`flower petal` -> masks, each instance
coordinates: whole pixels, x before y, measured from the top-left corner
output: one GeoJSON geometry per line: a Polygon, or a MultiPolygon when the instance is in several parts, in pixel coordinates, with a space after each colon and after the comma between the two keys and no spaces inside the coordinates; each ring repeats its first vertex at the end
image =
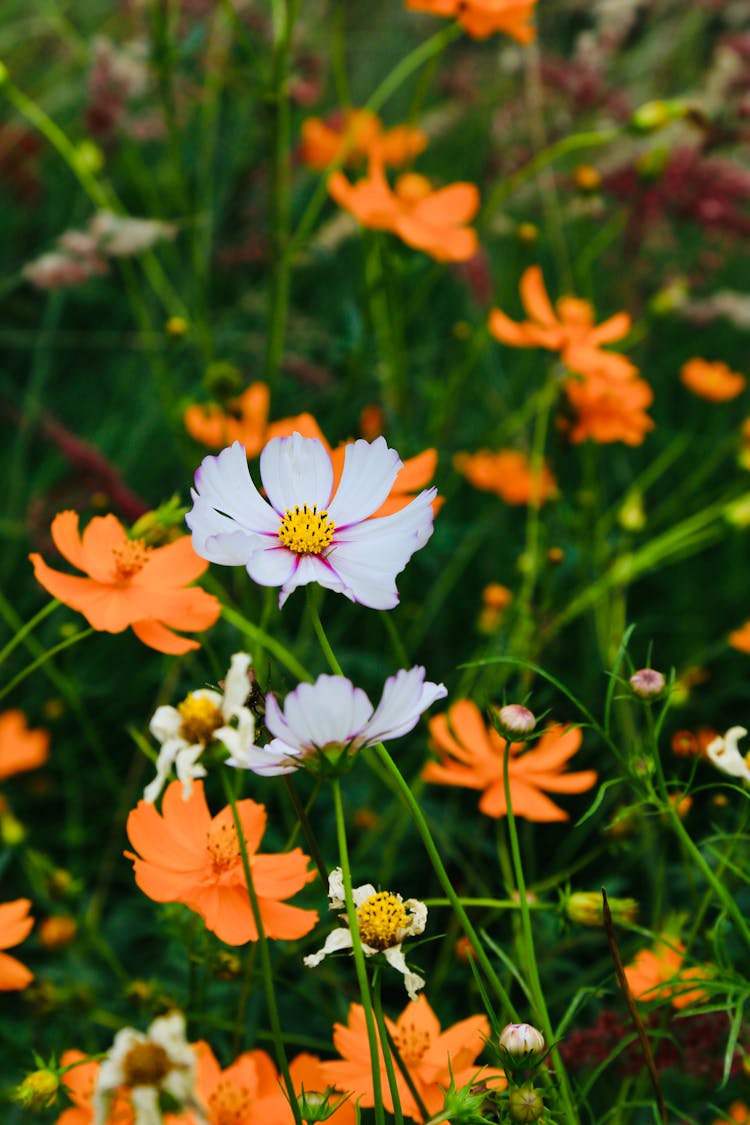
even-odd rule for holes
{"type": "Polygon", "coordinates": [[[328,507],[329,515],[336,525],[337,531],[365,519],[380,507],[392,488],[402,464],[397,452],[387,446],[385,438],[380,436],[372,444],[360,439],[346,446],[344,468],[338,488],[328,507]]]}
{"type": "Polygon", "coordinates": [[[399,737],[413,729],[423,712],[436,700],[447,696],[447,690],[444,685],[424,681],[425,669],[419,665],[407,671],[403,670],[386,680],[380,702],[361,733],[370,743],[399,737]]]}
{"type": "Polygon", "coordinates": [[[261,478],[270,502],[279,515],[283,515],[286,510],[302,504],[315,505],[321,510],[326,508],[330,499],[333,485],[333,471],[329,454],[321,442],[294,433],[291,437],[274,438],[265,445],[260,458],[260,470],[261,478]]]}
{"type": "Polygon", "coordinates": [[[224,514],[237,522],[242,530],[258,533],[277,531],[278,519],[273,509],[259,494],[250,476],[245,449],[238,441],[217,455],[204,458],[195,475],[195,493],[218,512],[224,514]]]}

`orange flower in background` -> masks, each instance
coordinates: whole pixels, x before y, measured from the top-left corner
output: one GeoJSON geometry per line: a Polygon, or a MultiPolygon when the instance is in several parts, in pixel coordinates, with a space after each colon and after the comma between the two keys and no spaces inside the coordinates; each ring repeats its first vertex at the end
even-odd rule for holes
{"type": "Polygon", "coordinates": [[[38,768],[46,762],[48,757],[50,736],[48,732],[42,729],[32,730],[28,728],[24,714],[19,710],[11,710],[0,714],[0,782],[18,773],[38,768]]]}
{"type": "Polygon", "coordinates": [[[186,409],[183,418],[185,427],[190,436],[210,448],[224,448],[237,440],[243,444],[250,457],[256,456],[266,442],[266,429],[270,398],[269,386],[260,382],[254,382],[238,397],[230,400],[225,409],[215,403],[193,404],[186,409]]]}
{"type": "MultiPolygon", "coordinates": [[[[183,799],[183,784],[176,780],[165,790],[161,815],[151,803],[141,800],[127,818],[128,839],[139,854],[125,853],[133,861],[136,883],[145,894],[159,902],[181,902],[200,914],[208,928],[229,945],[238,945],[258,939],[245,879],[239,842],[229,805],[213,818],[208,810],[202,782],[195,782],[189,799],[183,799]]],[[[308,933],[318,921],[318,912],[293,906],[283,902],[316,876],[308,868],[308,858],[298,847],[286,854],[256,854],[266,826],[266,808],[248,798],[237,803],[266,937],[277,939],[296,939],[308,933]]]]}
{"type": "Polygon", "coordinates": [[[719,733],[712,728],[700,727],[696,733],[686,730],[681,730],[674,733],[671,740],[671,749],[674,754],[681,757],[700,756],[707,760],[707,746],[719,737],[719,733]]]}
{"type": "Polygon", "coordinates": [[[351,213],[365,227],[392,232],[409,245],[428,254],[439,261],[468,261],[478,250],[476,231],[465,225],[473,219],[479,207],[479,194],[475,184],[459,182],[434,191],[426,178],[414,172],[400,176],[392,190],[385,177],[380,159],[371,159],[367,177],[352,185],[341,172],[333,173],[328,182],[329,193],[340,206],[351,213]]]}
{"type": "Polygon", "coordinates": [[[214,625],[221,612],[221,602],[201,589],[184,587],[205,572],[209,563],[195,554],[189,535],[161,547],[152,549],[139,539],[129,539],[124,527],[114,515],[92,518],[81,538],[78,531],[79,517],[75,511],[65,511],[55,517],[51,526],[52,538],[61,555],[89,577],[73,576],[51,569],[38,554],[30,554],[36,579],[54,597],[82,614],[94,629],[117,634],[129,627],[144,644],[161,652],[179,655],[200,647],[199,642],[176,635],[173,628],[198,633],[214,625]]]}
{"type": "Polygon", "coordinates": [[[745,376],[731,370],[725,363],[718,361],[709,361],[699,358],[694,358],[684,363],[680,370],[680,378],[683,384],[697,396],[713,402],[724,402],[733,399],[742,393],[746,385],[745,376]]]}
{"type": "Polygon", "coordinates": [[[493,492],[510,505],[532,504],[537,507],[557,495],[557,481],[545,462],[537,472],[533,474],[529,459],[525,453],[515,450],[503,450],[493,451],[481,450],[474,454],[460,453],[453,458],[454,467],[477,489],[493,492]]]}
{"type": "Polygon", "coordinates": [[[496,32],[503,32],[525,45],[535,39],[535,27],[530,23],[537,0],[406,0],[407,8],[456,19],[467,33],[476,39],[483,39],[496,32]]]}
{"type": "Polygon", "coordinates": [[[426,148],[429,139],[421,129],[403,125],[385,131],[378,115],[367,109],[350,109],[332,114],[325,121],[315,117],[306,119],[302,125],[301,162],[314,169],[323,170],[335,162],[350,163],[368,158],[376,152],[384,164],[397,166],[409,162],[426,148]]]}
{"type": "Polygon", "coordinates": [[[618,313],[596,326],[594,322],[594,311],[590,303],[580,298],[565,296],[558,300],[554,308],[549,299],[540,266],[531,266],[523,273],[520,283],[521,299],[529,320],[517,324],[498,309],[491,310],[488,323],[490,332],[500,341],[514,347],[540,347],[559,352],[562,361],[570,370],[586,375],[600,375],[626,380],[637,374],[637,368],[623,355],[602,350],[602,345],[612,343],[625,337],[631,329],[631,317],[625,312],[618,313]]]}
{"type": "Polygon", "coordinates": [[[577,444],[589,439],[601,444],[619,441],[632,446],[642,444],[647,433],[654,428],[655,423],[645,412],[653,400],[653,391],[645,380],[637,378],[627,380],[615,379],[599,374],[592,374],[580,379],[568,379],[563,383],[567,398],[577,415],[574,421],[562,423],[571,441],[577,444]]]}
{"type": "Polygon", "coordinates": [[[735,1101],[729,1108],[724,1116],[716,1119],[712,1125],[726,1125],[727,1122],[733,1122],[737,1125],[750,1125],[750,1108],[743,1101],[735,1101]]]}
{"type": "Polygon", "coordinates": [[[750,619],[739,628],[730,632],[727,639],[730,646],[743,653],[750,654],[750,619]]]}
{"type": "Polygon", "coordinates": [[[709,998],[701,988],[690,987],[695,983],[709,980],[712,974],[709,966],[696,966],[682,971],[685,949],[685,944],[668,935],[656,941],[653,948],[639,951],[632,963],[624,969],[628,985],[635,999],[647,1002],[651,1001],[669,999],[673,1007],[679,1010],[693,1004],[700,1004],[709,998]]]}
{"type": "MultiPolygon", "coordinates": [[[[27,937],[33,926],[34,919],[29,915],[31,904],[30,899],[23,898],[0,904],[0,950],[5,950],[19,944],[27,937]]],[[[33,973],[15,958],[0,951],[0,990],[5,991],[25,989],[33,979],[33,973]]]]}
{"type": "MultiPolygon", "coordinates": [[[[481,1080],[491,1080],[493,1088],[500,1089],[506,1085],[502,1071],[474,1063],[490,1033],[489,1023],[484,1015],[467,1018],[443,1031],[425,996],[421,995],[418,999],[409,1003],[395,1022],[386,1018],[385,1022],[416,1089],[430,1115],[436,1114],[444,1105],[444,1093],[454,1081],[457,1090],[468,1085],[481,1070],[481,1080]]],[[[360,1005],[351,1003],[347,1025],[335,1024],[333,1034],[334,1044],[342,1058],[320,1064],[327,1082],[341,1090],[349,1091],[362,1108],[374,1106],[373,1082],[364,1010],[360,1005]]],[[[400,1070],[396,1068],[396,1082],[404,1115],[420,1123],[423,1119],[414,1097],[400,1070]]],[[[381,1049],[380,1063],[383,1104],[389,1113],[394,1113],[388,1078],[381,1049]]]]}
{"type": "MultiPolygon", "coordinates": [[[[461,700],[451,706],[448,712],[429,719],[430,736],[440,758],[440,762],[429,762],[421,776],[428,782],[483,790],[478,809],[490,817],[498,818],[507,814],[503,778],[503,760],[505,741],[494,729],[487,726],[478,707],[470,700],[461,700]]],[[[509,779],[514,815],[538,822],[566,821],[570,815],[552,802],[544,793],[582,793],[596,784],[597,773],[591,770],[569,773],[563,772],[567,762],[580,748],[582,737],[580,729],[549,726],[532,750],[525,751],[525,743],[512,743],[510,748],[509,779]]]]}

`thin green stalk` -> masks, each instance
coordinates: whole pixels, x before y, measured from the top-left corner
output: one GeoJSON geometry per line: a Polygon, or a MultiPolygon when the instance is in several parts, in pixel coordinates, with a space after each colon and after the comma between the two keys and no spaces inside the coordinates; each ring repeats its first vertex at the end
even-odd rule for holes
{"type": "Polygon", "coordinates": [[[41,609],[38,613],[22,626],[0,652],[0,665],[4,662],[17,645],[21,643],[51,612],[61,604],[58,599],[52,599],[48,604],[41,609]]]}
{"type": "Polygon", "coordinates": [[[410,812],[437,877],[453,909],[459,917],[462,927],[472,946],[477,961],[482,968],[501,1005],[505,1018],[513,1020],[517,1018],[517,1014],[509,997],[493,968],[484,950],[480,939],[468,917],[460,898],[454,889],[435,845],[427,822],[408,784],[383,744],[379,743],[374,748],[394,787],[410,812]]]}
{"type": "Polygon", "coordinates": [[[94,629],[88,628],[64,640],[52,648],[46,651],[19,673],[7,684],[0,691],[0,700],[10,693],[25,679],[38,668],[42,666],[54,656],[92,634],[94,629]]]}
{"type": "Polygon", "coordinates": [[[290,1073],[276,1001],[273,971],[268,943],[265,933],[257,895],[255,890],[250,861],[247,850],[247,845],[234,791],[226,770],[221,770],[222,780],[227,800],[231,807],[234,825],[237,836],[251,908],[257,932],[257,942],[260,956],[265,995],[277,1061],[281,1071],[291,1109],[296,1125],[303,1125],[296,1094],[290,1073]]]}
{"type": "Polygon", "coordinates": [[[270,188],[270,202],[272,253],[272,269],[269,302],[269,316],[265,371],[266,379],[272,392],[277,385],[280,364],[283,353],[289,302],[290,276],[292,260],[289,246],[291,199],[291,142],[289,97],[287,89],[287,75],[292,33],[298,6],[296,0],[271,0],[273,33],[271,86],[268,97],[272,107],[271,133],[272,141],[270,188]]]}
{"type": "Polygon", "coordinates": [[[379,614],[390,640],[396,658],[404,669],[410,664],[410,659],[405,646],[400,632],[394,623],[391,611],[385,610],[381,610],[379,614]]]}
{"type": "Polygon", "coordinates": [[[256,947],[255,943],[249,943],[245,956],[240,994],[238,1000],[232,1042],[232,1054],[235,1058],[240,1052],[243,1040],[244,1025],[254,969],[256,953],[256,947]]]}
{"type": "Polygon", "coordinates": [[[324,886],[328,885],[328,871],[304,805],[301,800],[294,786],[292,779],[289,775],[285,775],[283,779],[286,790],[299,823],[302,828],[310,854],[317,868],[324,886]]]}
{"type": "MultiPolygon", "coordinates": [[[[506,804],[506,816],[514,875],[519,896],[521,923],[524,939],[528,983],[536,1006],[536,1017],[540,1022],[548,1045],[554,1044],[554,1035],[539,975],[525,881],[515,818],[512,805],[512,796],[509,773],[509,766],[511,742],[506,738],[503,759],[503,780],[506,804]]],[[[578,1122],[566,1071],[556,1047],[552,1045],[550,1053],[554,1063],[566,1119],[574,1125],[578,1122]]]]}
{"type": "Polygon", "coordinates": [[[376,967],[373,977],[373,1007],[384,1059],[386,1072],[393,1105],[393,1114],[397,1125],[403,1125],[404,1121],[397,1079],[390,1047],[389,1037],[382,1006],[380,972],[376,967]]]}
{"type": "Polygon", "coordinates": [[[301,681],[312,681],[312,676],[288,649],[258,626],[251,622],[236,610],[224,604],[222,610],[222,616],[239,630],[251,639],[264,647],[289,671],[301,681]]]}
{"type": "Polygon", "coordinates": [[[323,626],[315,600],[315,593],[311,585],[307,586],[307,603],[309,615],[320,646],[327,661],[334,674],[343,675],[342,669],[329,642],[323,626]]]}
{"type": "Polygon", "coordinates": [[[383,254],[384,247],[383,242],[385,235],[379,231],[369,231],[366,238],[365,269],[366,291],[370,317],[377,345],[378,358],[376,364],[376,373],[380,381],[384,407],[389,416],[403,418],[408,415],[408,402],[403,365],[394,330],[393,305],[388,293],[389,273],[385,265],[383,254]]]}
{"type": "Polygon", "coordinates": [[[332,783],[339,857],[342,871],[347,919],[352,939],[352,949],[363,1008],[367,1032],[373,1083],[374,1106],[376,1125],[385,1125],[384,1109],[382,1099],[381,1071],[375,1020],[359,930],[357,915],[353,900],[351,875],[342,798],[339,778],[333,778],[332,783]]]}

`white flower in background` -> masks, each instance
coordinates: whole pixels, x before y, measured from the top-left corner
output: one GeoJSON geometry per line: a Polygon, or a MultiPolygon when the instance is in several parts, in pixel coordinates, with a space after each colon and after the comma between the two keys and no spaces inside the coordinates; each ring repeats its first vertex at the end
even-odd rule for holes
{"type": "MultiPolygon", "coordinates": [[[[424,979],[407,968],[401,944],[405,938],[421,934],[426,926],[427,906],[417,899],[402,900],[402,895],[386,891],[377,892],[373,885],[368,884],[352,889],[353,902],[356,909],[358,928],[362,949],[367,957],[381,953],[392,967],[403,974],[406,990],[411,1000],[416,1000],[416,994],[425,984],[424,979]]],[[[316,967],[328,954],[352,948],[352,937],[345,913],[341,917],[346,925],[330,932],[321,950],[304,958],[306,967],[316,967]]],[[[345,895],[341,868],[335,868],[329,875],[329,907],[334,910],[345,909],[345,895]]]]}
{"type": "Polygon", "coordinates": [[[409,670],[402,670],[386,680],[380,701],[375,709],[364,691],[342,676],[322,674],[313,684],[303,683],[287,695],[282,710],[274,695],[266,696],[265,724],[274,739],[264,747],[250,746],[243,755],[233,754],[228,764],[248,769],[263,776],[272,776],[291,772],[322,756],[333,765],[364,747],[401,736],[412,730],[422,714],[433,702],[447,696],[445,685],[425,681],[425,668],[416,666],[409,670]]]}
{"type": "Polygon", "coordinates": [[[204,750],[213,742],[222,742],[233,757],[242,760],[253,743],[255,735],[255,718],[245,705],[250,689],[249,670],[252,658],[244,652],[232,655],[222,694],[210,689],[197,689],[176,707],[160,706],[153,715],[149,727],[151,733],[161,744],[156,766],[156,776],[145,788],[143,796],[146,801],[153,802],[159,795],[173,766],[178,778],[183,784],[183,799],[190,797],[192,780],[205,777],[206,770],[199,760],[204,750]]]}
{"type": "Polygon", "coordinates": [[[193,534],[193,546],[199,557],[224,565],[244,565],[250,577],[261,586],[280,586],[280,607],[295,588],[313,581],[373,609],[391,609],[399,602],[395,579],[415,552],[427,542],[433,532],[432,502],[436,489],[424,490],[404,508],[391,515],[369,519],[387,497],[403,462],[382,436],[371,443],[360,439],[347,446],[342,477],[335,490],[331,457],[320,441],[296,434],[268,441],[260,456],[260,475],[267,499],[262,498],[250,477],[245,450],[239,442],[203,460],[195,475],[194,505],[185,519],[193,534]]]}
{"type": "Polygon", "coordinates": [[[185,1021],[182,1013],[176,1011],[155,1019],[145,1033],[126,1027],[117,1032],[110,1050],[100,1066],[93,1095],[94,1125],[105,1125],[113,1099],[120,1086],[129,1088],[135,1116],[135,1125],[162,1125],[162,1116],[159,1104],[159,1095],[162,1091],[175,1099],[181,1107],[193,1109],[201,1123],[206,1120],[195,1094],[196,1058],[185,1037],[185,1021]]]}
{"type": "Polygon", "coordinates": [[[747,730],[739,725],[729,729],[724,736],[715,739],[706,747],[706,754],[709,760],[721,771],[731,776],[750,782],[750,767],[738,748],[738,741],[747,735],[747,730]]]}
{"type": "Polygon", "coordinates": [[[173,240],[178,230],[174,225],[166,222],[133,217],[102,210],[98,212],[89,222],[88,229],[103,254],[116,257],[138,254],[150,248],[159,241],[166,239],[173,240]]]}

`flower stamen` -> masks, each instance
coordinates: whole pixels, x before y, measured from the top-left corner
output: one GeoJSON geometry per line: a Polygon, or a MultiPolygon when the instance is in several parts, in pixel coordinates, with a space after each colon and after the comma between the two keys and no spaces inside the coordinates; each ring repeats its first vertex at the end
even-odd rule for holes
{"type": "Polygon", "coordinates": [[[115,580],[119,582],[127,582],[140,572],[145,565],[151,553],[151,548],[147,546],[142,539],[127,540],[112,550],[115,572],[115,580]]]}
{"type": "Polygon", "coordinates": [[[195,693],[190,693],[176,708],[181,718],[180,735],[191,745],[200,744],[206,746],[211,742],[214,732],[225,724],[225,720],[216,704],[209,699],[199,696],[195,693]]]}
{"type": "Polygon", "coordinates": [[[122,1067],[125,1086],[157,1086],[169,1073],[173,1065],[169,1055],[164,1047],[151,1041],[136,1043],[132,1046],[123,1060],[122,1067]]]}
{"type": "Polygon", "coordinates": [[[323,549],[330,545],[335,529],[335,523],[329,518],[326,510],[318,511],[317,505],[302,504],[286,510],[279,527],[278,538],[283,545],[297,554],[320,554],[323,549]]]}
{"type": "Polygon", "coordinates": [[[238,836],[234,825],[227,822],[217,824],[213,823],[207,833],[206,846],[208,851],[212,857],[214,872],[219,873],[230,870],[241,861],[241,853],[238,836]]]}
{"type": "Polygon", "coordinates": [[[382,891],[369,897],[357,909],[357,919],[360,936],[363,943],[375,949],[382,951],[399,944],[403,936],[403,930],[409,925],[409,915],[403,902],[399,896],[390,892],[382,891]]]}

